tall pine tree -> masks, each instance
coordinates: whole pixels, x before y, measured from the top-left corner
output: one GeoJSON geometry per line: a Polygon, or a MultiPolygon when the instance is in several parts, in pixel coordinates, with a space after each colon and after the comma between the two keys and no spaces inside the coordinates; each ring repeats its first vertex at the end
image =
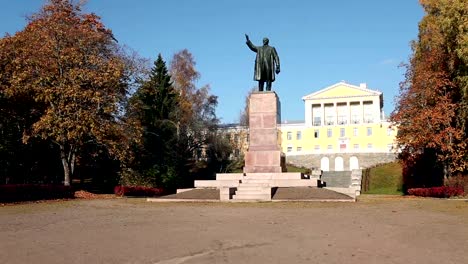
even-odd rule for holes
{"type": "Polygon", "coordinates": [[[130,100],[130,109],[129,114],[138,120],[143,130],[142,144],[136,152],[137,160],[138,164],[134,164],[143,182],[155,186],[174,187],[176,178],[175,167],[175,155],[178,136],[178,124],[174,118],[174,114],[178,106],[178,96],[172,85],[171,78],[161,54],[159,54],[149,75],[149,79],[142,82],[139,88],[130,100]]]}

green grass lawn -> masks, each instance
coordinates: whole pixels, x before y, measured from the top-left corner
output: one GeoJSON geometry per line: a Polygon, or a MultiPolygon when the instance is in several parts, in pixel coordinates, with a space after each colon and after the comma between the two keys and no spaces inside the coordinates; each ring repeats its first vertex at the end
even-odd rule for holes
{"type": "Polygon", "coordinates": [[[300,172],[306,174],[310,174],[310,169],[308,169],[304,167],[298,167],[291,164],[286,164],[287,170],[287,172],[300,172]]]}
{"type": "Polygon", "coordinates": [[[370,169],[370,175],[369,190],[364,193],[368,194],[386,194],[403,195],[402,186],[402,170],[401,165],[397,162],[393,162],[391,163],[383,164],[376,167],[370,169]]]}

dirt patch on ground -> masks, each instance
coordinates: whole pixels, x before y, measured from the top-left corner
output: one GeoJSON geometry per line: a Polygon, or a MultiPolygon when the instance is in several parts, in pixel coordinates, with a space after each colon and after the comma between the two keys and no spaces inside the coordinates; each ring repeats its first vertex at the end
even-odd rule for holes
{"type": "Polygon", "coordinates": [[[92,193],[87,191],[81,190],[77,191],[76,191],[74,195],[76,199],[112,199],[116,198],[116,195],[114,194],[100,194],[92,193]]]}
{"type": "MultiPolygon", "coordinates": [[[[353,200],[352,198],[346,195],[329,190],[320,188],[308,187],[296,187],[292,188],[278,188],[273,191],[272,200],[353,200]]],[[[171,199],[204,200],[220,200],[219,190],[215,189],[205,188],[207,189],[195,189],[175,194],[159,197],[161,199],[171,199]]]]}
{"type": "Polygon", "coordinates": [[[370,196],[361,196],[356,203],[283,202],[253,203],[149,203],[142,199],[106,199],[76,200],[47,203],[14,205],[0,208],[0,263],[149,263],[153,264],[228,263],[435,263],[468,263],[467,249],[468,245],[468,202],[440,199],[394,198],[370,196]]]}
{"type": "Polygon", "coordinates": [[[294,188],[278,188],[274,194],[272,199],[275,200],[353,200],[351,197],[346,195],[329,190],[320,188],[304,187],[296,187],[294,188]]]}
{"type": "Polygon", "coordinates": [[[195,189],[175,194],[159,197],[161,199],[194,199],[215,200],[219,200],[220,198],[219,190],[206,188],[207,189],[195,189]]]}

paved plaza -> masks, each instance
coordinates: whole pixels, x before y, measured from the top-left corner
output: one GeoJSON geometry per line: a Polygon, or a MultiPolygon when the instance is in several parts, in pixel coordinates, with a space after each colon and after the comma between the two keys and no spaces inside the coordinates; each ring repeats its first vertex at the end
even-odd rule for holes
{"type": "Polygon", "coordinates": [[[149,203],[142,199],[116,199],[57,201],[0,206],[0,263],[149,263],[153,264],[210,263],[418,263],[468,263],[468,201],[389,197],[361,196],[356,203],[334,202],[196,203],[192,202],[176,203],[149,203]]]}

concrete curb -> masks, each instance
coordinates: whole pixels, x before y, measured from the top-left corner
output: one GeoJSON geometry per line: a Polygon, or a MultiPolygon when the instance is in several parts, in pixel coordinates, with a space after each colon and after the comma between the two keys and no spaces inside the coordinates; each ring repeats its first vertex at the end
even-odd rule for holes
{"type": "Polygon", "coordinates": [[[356,199],[294,199],[296,200],[291,199],[287,200],[283,199],[279,200],[264,201],[260,200],[231,200],[225,201],[209,199],[171,199],[151,198],[147,198],[147,202],[176,202],[199,203],[205,202],[214,203],[222,202],[227,203],[258,203],[281,202],[341,202],[356,202],[356,199]]]}
{"type": "Polygon", "coordinates": [[[207,199],[173,199],[155,198],[147,198],[146,202],[221,202],[221,200],[207,199]]]}

